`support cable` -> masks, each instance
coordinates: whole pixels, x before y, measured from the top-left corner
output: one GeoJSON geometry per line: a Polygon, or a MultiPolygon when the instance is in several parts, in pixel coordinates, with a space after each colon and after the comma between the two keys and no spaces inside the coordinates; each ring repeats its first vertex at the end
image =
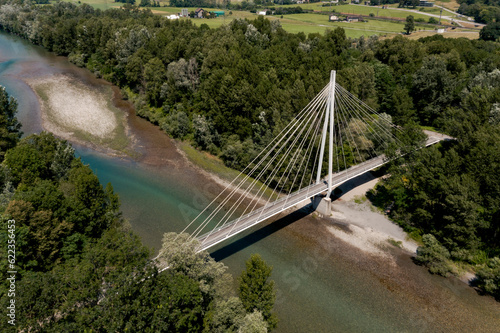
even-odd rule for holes
{"type": "MultiPolygon", "coordinates": [[[[314,112],[308,112],[312,109],[315,108],[319,101],[321,101],[326,89],[323,89],[322,93],[318,94],[316,98],[307,106],[309,106],[307,114],[310,114],[310,116],[306,117],[304,112],[304,117],[300,123],[298,123],[295,129],[291,135],[287,136],[288,137],[284,144],[281,145],[279,150],[275,152],[274,156],[268,163],[265,168],[263,168],[260,175],[267,169],[272,162],[276,158],[283,148],[287,146],[286,144],[294,136],[298,129],[303,126],[298,126],[304,123],[308,123],[310,119],[314,112]]],[[[221,225],[224,225],[230,217],[236,210],[239,206],[245,197],[245,195],[250,189],[248,188],[240,197],[237,202],[238,203],[233,204],[232,208],[226,213],[222,219],[217,225],[214,230],[223,222],[225,222],[221,225]],[[227,219],[226,217],[230,211],[231,213],[227,219]],[[223,221],[226,220],[226,222],[223,221]]],[[[251,188],[255,186],[256,182],[252,182],[251,188]]],[[[195,234],[197,235],[202,231],[199,231],[195,234]]],[[[267,181],[263,183],[267,186],[267,181]]],[[[266,188],[263,185],[262,188],[266,188]]],[[[258,179],[261,177],[259,175],[258,179]]],[[[211,235],[209,234],[207,238],[211,235]]]]}

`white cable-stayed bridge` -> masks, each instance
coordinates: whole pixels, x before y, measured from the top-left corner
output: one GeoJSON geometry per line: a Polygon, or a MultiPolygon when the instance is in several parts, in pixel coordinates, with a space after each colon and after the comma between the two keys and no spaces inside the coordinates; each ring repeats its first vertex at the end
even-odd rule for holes
{"type": "MultiPolygon", "coordinates": [[[[330,215],[331,209],[330,196],[333,188],[368,171],[375,169],[389,161],[384,152],[390,147],[398,154],[404,145],[398,138],[399,128],[392,124],[391,117],[386,114],[379,114],[363,102],[336,83],[336,72],[332,71],[329,83],[253,160],[182,232],[190,232],[191,238],[199,241],[198,251],[206,250],[304,201],[326,192],[326,196],[320,204],[321,213],[330,215]]],[[[426,130],[427,139],[423,146],[428,146],[451,137],[426,130]]]]}

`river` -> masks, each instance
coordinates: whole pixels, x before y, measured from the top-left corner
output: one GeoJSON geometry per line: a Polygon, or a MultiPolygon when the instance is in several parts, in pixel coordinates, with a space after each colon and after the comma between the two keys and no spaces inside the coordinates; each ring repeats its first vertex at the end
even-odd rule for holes
{"type": "MultiPolygon", "coordinates": [[[[489,297],[479,296],[473,289],[456,279],[432,276],[423,268],[413,264],[409,255],[393,250],[392,259],[388,260],[367,254],[335,238],[326,228],[331,222],[295,213],[275,221],[266,223],[243,234],[232,243],[215,249],[212,256],[227,265],[235,278],[244,270],[244,263],[252,253],[259,253],[273,268],[273,275],[278,293],[275,307],[280,321],[276,332],[496,332],[500,326],[500,305],[489,297]]],[[[103,184],[112,183],[121,200],[123,214],[148,247],[159,249],[163,232],[182,230],[190,220],[221,188],[211,179],[187,162],[177,151],[172,141],[156,127],[134,115],[134,110],[126,103],[121,103],[122,111],[129,114],[128,121],[131,135],[135,137],[140,155],[137,159],[108,156],[92,149],[76,145],[77,154],[94,170],[103,184]]],[[[87,71],[73,66],[64,57],[57,57],[16,37],[0,32],[0,82],[19,103],[18,119],[22,122],[25,135],[41,132],[42,128],[39,104],[35,94],[22,80],[42,75],[69,74],[85,83],[97,86],[106,84],[87,71]]]]}

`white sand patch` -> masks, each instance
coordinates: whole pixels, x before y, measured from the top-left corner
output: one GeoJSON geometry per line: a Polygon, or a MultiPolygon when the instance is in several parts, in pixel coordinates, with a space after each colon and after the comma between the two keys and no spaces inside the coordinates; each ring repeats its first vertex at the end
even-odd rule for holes
{"type": "MultiPolygon", "coordinates": [[[[409,239],[403,229],[388,219],[386,215],[377,210],[370,202],[362,199],[368,190],[374,188],[379,179],[374,177],[371,173],[366,173],[352,181],[344,184],[339,187],[342,191],[341,198],[332,202],[332,215],[325,219],[348,226],[348,231],[332,226],[326,227],[333,235],[365,252],[378,256],[388,258],[392,257],[387,250],[394,243],[399,243],[399,247],[411,253],[415,253],[418,246],[415,242],[409,239]],[[361,203],[355,203],[355,199],[361,199],[361,203]]],[[[305,201],[298,206],[298,209],[309,202],[305,201]]]]}
{"type": "Polygon", "coordinates": [[[347,232],[341,229],[331,226],[327,227],[329,232],[330,232],[343,241],[367,253],[381,257],[390,258],[390,255],[383,249],[390,246],[387,240],[388,238],[386,234],[374,230],[370,228],[362,228],[355,225],[349,225],[350,232],[347,232]]]}
{"type": "MultiPolygon", "coordinates": [[[[80,131],[102,139],[112,137],[113,133],[117,126],[117,120],[115,115],[109,108],[103,94],[96,92],[64,75],[59,75],[30,82],[36,87],[40,86],[44,91],[46,95],[50,122],[54,122],[58,126],[63,127],[65,131],[80,131]]],[[[47,126],[52,129],[54,126],[47,126]]]]}
{"type": "MultiPolygon", "coordinates": [[[[402,228],[391,221],[383,214],[377,211],[372,211],[370,203],[366,202],[362,204],[357,204],[353,202],[334,202],[333,207],[332,218],[337,221],[348,223],[351,230],[353,230],[353,235],[364,241],[368,238],[372,237],[371,245],[380,245],[380,242],[387,246],[389,238],[397,242],[401,242],[401,247],[408,252],[415,253],[418,246],[414,241],[407,239],[407,235],[402,228]]],[[[370,247],[365,250],[371,252],[370,247]]]]}
{"type": "MultiPolygon", "coordinates": [[[[367,191],[375,187],[380,178],[376,178],[370,173],[365,173],[354,180],[338,187],[342,190],[342,195],[340,199],[332,201],[332,213],[330,217],[324,217],[328,220],[332,220],[348,226],[351,232],[344,231],[342,228],[337,228],[329,225],[328,230],[338,238],[356,247],[365,252],[382,257],[391,258],[386,249],[392,247],[391,243],[398,242],[401,248],[411,253],[415,253],[418,246],[415,242],[409,239],[403,229],[387,218],[387,216],[376,209],[369,201],[365,201],[359,204],[353,200],[363,198],[367,191]]],[[[295,205],[296,209],[301,208],[310,203],[309,199],[295,205]]]]}
{"type": "Polygon", "coordinates": [[[382,237],[384,242],[388,244],[386,240],[391,239],[401,242],[402,248],[412,253],[415,253],[418,246],[416,243],[411,240],[407,239],[407,235],[402,228],[390,220],[383,214],[376,210],[374,210],[372,205],[368,201],[361,204],[353,202],[337,202],[339,201],[333,203],[333,218],[341,221],[344,220],[348,221],[351,227],[354,226],[366,230],[369,234],[373,234],[376,241],[382,237]]]}

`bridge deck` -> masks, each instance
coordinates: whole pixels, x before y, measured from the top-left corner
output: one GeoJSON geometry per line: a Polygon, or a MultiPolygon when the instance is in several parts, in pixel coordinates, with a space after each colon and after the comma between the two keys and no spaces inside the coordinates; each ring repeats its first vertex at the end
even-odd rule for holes
{"type": "MultiPolygon", "coordinates": [[[[321,182],[301,189],[285,197],[279,199],[267,205],[242,216],[235,220],[198,237],[201,245],[198,251],[203,251],[263,221],[288,209],[327,190],[327,182],[321,182]]],[[[339,173],[333,175],[332,180],[333,187],[336,187],[366,172],[374,169],[388,162],[383,154],[380,156],[354,166],[339,173]]],[[[425,131],[428,136],[426,147],[443,140],[452,138],[433,132],[425,131]]]]}

